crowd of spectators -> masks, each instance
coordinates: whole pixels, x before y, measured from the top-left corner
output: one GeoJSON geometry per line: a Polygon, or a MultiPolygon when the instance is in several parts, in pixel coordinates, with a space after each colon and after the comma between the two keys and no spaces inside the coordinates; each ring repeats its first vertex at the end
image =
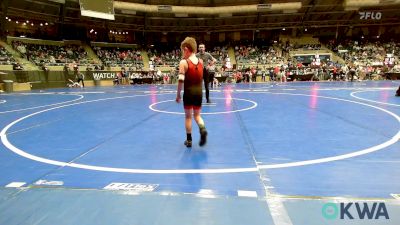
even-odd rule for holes
{"type": "MultiPolygon", "coordinates": [[[[345,60],[345,64],[329,63],[317,65],[316,71],[316,77],[324,79],[334,79],[332,74],[347,74],[351,71],[355,71],[355,76],[359,79],[371,79],[374,77],[381,77],[387,72],[399,70],[399,64],[400,44],[394,41],[386,42],[382,42],[378,40],[370,41],[361,39],[357,41],[353,40],[345,40],[338,42],[334,40],[329,40],[323,44],[329,48],[345,60]],[[391,64],[386,63],[389,59],[391,64]],[[388,54],[393,56],[388,58],[388,54]]],[[[30,44],[19,41],[13,41],[12,46],[24,57],[38,65],[44,68],[47,66],[68,64],[81,65],[86,63],[95,70],[104,70],[104,66],[110,67],[119,66],[126,69],[126,71],[139,71],[143,70],[143,59],[140,51],[126,48],[106,47],[93,47],[94,51],[103,63],[102,65],[90,64],[90,60],[86,52],[82,46],[74,45],[57,46],[47,45],[30,44]]],[[[296,67],[297,62],[290,59],[289,54],[290,50],[304,49],[317,51],[321,49],[322,44],[306,44],[298,45],[287,42],[271,43],[267,45],[244,44],[238,43],[234,47],[237,64],[235,69],[242,72],[253,66],[265,69],[256,69],[256,75],[262,75],[264,70],[267,75],[273,66],[283,66],[285,73],[289,71],[287,75],[293,74],[298,75],[306,73],[307,68],[297,69],[295,71],[289,68],[296,67]]],[[[171,48],[167,46],[165,47],[150,47],[147,51],[149,57],[150,71],[154,71],[156,79],[165,78],[167,75],[159,75],[159,66],[168,66],[174,70],[181,59],[181,50],[175,46],[171,48]]],[[[228,50],[228,46],[207,46],[206,51],[212,54],[217,60],[218,73],[225,74],[227,71],[231,73],[235,71],[223,69],[225,64],[229,61],[228,50]]],[[[12,57],[4,48],[0,48],[0,64],[16,65],[15,61],[12,57]]],[[[305,66],[310,68],[316,65],[311,64],[305,66]]]]}
{"type": "Polygon", "coordinates": [[[181,50],[179,48],[169,49],[160,48],[160,49],[149,48],[147,52],[150,61],[152,61],[152,64],[156,66],[166,66],[166,65],[170,66],[174,66],[178,65],[180,60],[181,60],[182,56],[181,50]]]}
{"type": "Polygon", "coordinates": [[[297,62],[296,58],[291,58],[289,52],[292,50],[314,50],[318,56],[318,50],[322,49],[322,44],[306,44],[300,45],[285,43],[279,43],[277,48],[269,48],[270,52],[267,52],[265,47],[261,49],[257,46],[245,45],[236,46],[235,49],[236,58],[238,63],[246,63],[234,70],[234,77],[237,82],[250,82],[254,79],[254,75],[261,76],[263,80],[269,73],[270,80],[286,81],[287,80],[343,80],[347,81],[371,79],[377,80],[382,79],[390,79],[390,73],[396,73],[400,72],[400,65],[398,57],[400,53],[400,44],[392,41],[388,42],[372,41],[359,41],[349,40],[338,44],[333,41],[324,44],[331,49],[344,59],[344,63],[334,62],[329,59],[324,61],[315,59],[310,63],[297,62]],[[276,57],[277,60],[271,60],[271,57],[264,57],[268,54],[275,53],[274,57],[278,55],[281,48],[283,57],[276,57]],[[255,65],[257,73],[251,72],[255,65]],[[271,64],[276,64],[272,67],[271,68],[271,64]]]}
{"type": "Polygon", "coordinates": [[[385,78],[385,73],[390,72],[400,72],[399,67],[400,63],[399,59],[400,49],[400,44],[393,41],[369,40],[364,39],[356,40],[347,39],[342,41],[330,40],[326,41],[325,45],[345,60],[347,67],[354,70],[355,75],[360,79],[381,79],[385,78]]]}
{"type": "Polygon", "coordinates": [[[41,66],[45,64],[49,66],[58,66],[63,65],[66,63],[75,63],[81,65],[87,65],[92,63],[90,59],[88,58],[87,53],[82,46],[76,45],[68,45],[62,46],[50,45],[46,45],[26,43],[19,41],[13,41],[12,44],[13,48],[20,52],[23,57],[39,66],[41,66]]]}
{"type": "Polygon", "coordinates": [[[217,60],[216,65],[217,66],[221,66],[226,65],[227,62],[231,60],[230,59],[228,53],[228,46],[222,46],[224,47],[216,46],[207,50],[206,48],[206,52],[207,51],[217,60]]]}
{"type": "Polygon", "coordinates": [[[136,50],[114,47],[101,47],[95,46],[97,47],[93,47],[94,51],[105,66],[114,67],[114,66],[129,67],[134,67],[138,69],[144,68],[143,67],[143,59],[140,51],[136,50]]]}
{"type": "Polygon", "coordinates": [[[291,43],[288,41],[284,42],[280,41],[278,45],[279,47],[282,51],[282,56],[286,58],[289,58],[290,56],[290,51],[304,50],[302,51],[310,50],[317,51],[321,49],[323,45],[319,44],[299,44],[295,42],[296,43],[291,43]]]}
{"type": "Polygon", "coordinates": [[[393,64],[399,61],[398,57],[400,53],[400,44],[392,41],[384,43],[377,41],[371,41],[366,40],[356,41],[348,39],[338,42],[331,40],[326,43],[326,46],[336,53],[347,62],[352,62],[357,65],[368,66],[383,66],[388,54],[392,54],[394,59],[393,64]]]}
{"type": "Polygon", "coordinates": [[[238,45],[236,46],[235,47],[235,52],[236,62],[239,64],[272,64],[281,63],[284,61],[284,57],[282,57],[282,53],[272,46],[264,46],[262,47],[250,45],[238,45]]]}
{"type": "Polygon", "coordinates": [[[15,59],[14,58],[11,54],[7,52],[5,48],[0,46],[0,65],[13,65],[15,63],[15,59]]]}
{"type": "MultiPolygon", "coordinates": [[[[155,49],[156,48],[151,48],[147,51],[150,60],[154,66],[169,66],[174,67],[178,65],[180,60],[182,59],[182,55],[181,50],[177,47],[172,49],[168,49],[162,47],[155,49]]],[[[220,67],[226,64],[227,61],[231,61],[229,60],[228,51],[228,47],[224,47],[216,46],[215,47],[207,48],[206,51],[212,55],[217,61],[216,65],[220,67]]]]}

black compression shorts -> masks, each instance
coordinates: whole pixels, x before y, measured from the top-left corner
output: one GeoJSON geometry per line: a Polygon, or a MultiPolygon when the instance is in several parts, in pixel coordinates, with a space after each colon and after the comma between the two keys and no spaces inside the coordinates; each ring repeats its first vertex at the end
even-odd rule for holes
{"type": "Polygon", "coordinates": [[[196,107],[198,108],[202,106],[202,95],[185,95],[184,93],[183,98],[183,104],[185,108],[189,107],[190,106],[196,107]]]}

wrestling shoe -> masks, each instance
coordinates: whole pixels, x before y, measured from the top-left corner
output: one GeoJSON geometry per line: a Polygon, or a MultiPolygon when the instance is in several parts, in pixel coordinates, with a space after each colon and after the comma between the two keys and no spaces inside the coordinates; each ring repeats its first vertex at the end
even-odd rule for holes
{"type": "Polygon", "coordinates": [[[184,143],[185,146],[189,148],[192,147],[192,141],[190,140],[186,140],[184,143]]]}
{"type": "Polygon", "coordinates": [[[199,144],[200,146],[204,146],[206,144],[207,140],[207,130],[204,128],[200,130],[200,134],[201,136],[199,144]]]}

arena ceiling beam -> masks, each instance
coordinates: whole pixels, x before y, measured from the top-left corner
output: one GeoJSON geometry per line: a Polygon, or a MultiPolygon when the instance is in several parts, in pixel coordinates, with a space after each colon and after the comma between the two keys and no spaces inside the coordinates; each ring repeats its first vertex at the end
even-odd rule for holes
{"type": "MultiPolygon", "coordinates": [[[[389,23],[398,24],[400,21],[400,8],[386,2],[389,0],[380,0],[384,7],[378,6],[364,7],[360,9],[372,12],[381,12],[384,16],[379,21],[375,20],[360,21],[358,11],[348,11],[344,10],[345,6],[356,0],[301,0],[301,8],[293,13],[285,13],[281,10],[277,11],[272,11],[268,10],[262,11],[258,10],[255,6],[263,5],[264,7],[268,7],[268,0],[249,0],[247,6],[245,0],[238,0],[233,3],[226,0],[195,0],[192,5],[194,5],[198,8],[213,9],[230,7],[222,5],[233,4],[238,4],[237,7],[245,8],[249,6],[253,7],[254,12],[243,12],[231,14],[231,17],[220,17],[220,12],[213,14],[193,14],[187,13],[187,17],[176,17],[178,11],[173,11],[174,7],[187,7],[188,1],[182,0],[171,0],[175,5],[171,6],[171,12],[158,12],[158,5],[151,6],[157,8],[156,12],[142,10],[138,11],[132,9],[126,10],[117,9],[115,12],[116,20],[108,22],[108,26],[114,28],[128,29],[132,31],[157,32],[207,32],[251,30],[263,30],[280,29],[284,27],[289,28],[294,26],[301,28],[314,26],[315,27],[360,26],[375,26],[380,24],[384,25],[389,23]]],[[[60,5],[50,1],[24,0],[18,1],[9,1],[8,14],[17,19],[31,19],[44,20],[55,23],[63,22],[59,16],[60,5]]],[[[64,19],[64,23],[82,26],[90,24],[102,27],[103,21],[85,17],[81,17],[79,11],[79,3],[75,3],[67,0],[64,8],[66,15],[64,19]]],[[[148,6],[162,1],[154,0],[129,0],[128,4],[139,4],[143,6],[148,6]],[[131,3],[133,1],[139,3],[131,3]]],[[[365,0],[364,5],[371,5],[372,0],[365,0]]],[[[399,2],[400,0],[391,0],[391,2],[399,2]]],[[[223,12],[233,12],[228,10],[223,12]]]]}
{"type": "Polygon", "coordinates": [[[344,6],[345,10],[358,10],[361,8],[365,7],[382,6],[393,5],[400,4],[400,0],[345,0],[344,2],[344,6]]]}
{"type": "Polygon", "coordinates": [[[152,13],[163,13],[184,14],[207,15],[215,15],[239,13],[256,13],[260,11],[286,11],[290,12],[298,10],[302,7],[302,3],[300,2],[275,3],[269,4],[269,8],[260,9],[260,4],[245,5],[223,6],[208,7],[196,6],[183,6],[161,5],[154,5],[135,3],[128,2],[114,1],[114,9],[127,10],[132,10],[141,12],[152,13]]]}

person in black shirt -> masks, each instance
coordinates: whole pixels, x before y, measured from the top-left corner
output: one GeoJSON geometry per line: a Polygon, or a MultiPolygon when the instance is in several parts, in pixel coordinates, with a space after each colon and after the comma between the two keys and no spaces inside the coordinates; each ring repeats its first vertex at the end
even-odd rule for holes
{"type": "Polygon", "coordinates": [[[77,69],[76,72],[76,78],[78,85],[81,81],[82,82],[82,86],[80,87],[84,87],[84,74],[77,69]]]}
{"type": "Polygon", "coordinates": [[[207,103],[210,103],[211,102],[209,96],[209,86],[210,82],[213,82],[215,71],[215,66],[216,60],[210,53],[206,52],[205,51],[205,44],[201,43],[199,46],[199,53],[196,54],[196,57],[201,58],[204,64],[203,79],[206,92],[206,97],[207,103]]]}
{"type": "Polygon", "coordinates": [[[23,70],[22,66],[18,63],[14,63],[13,66],[13,70],[23,70]]]}

